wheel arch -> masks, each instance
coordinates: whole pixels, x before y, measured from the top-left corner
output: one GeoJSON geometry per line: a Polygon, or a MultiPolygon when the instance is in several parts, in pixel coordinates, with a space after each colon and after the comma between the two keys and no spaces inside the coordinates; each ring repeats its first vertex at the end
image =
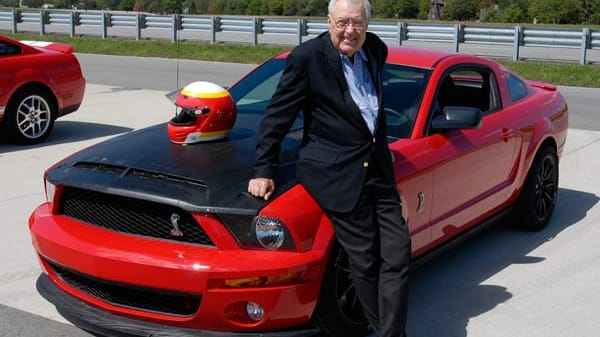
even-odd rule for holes
{"type": "MultiPolygon", "coordinates": [[[[41,82],[28,82],[23,84],[18,87],[11,93],[10,98],[7,103],[7,106],[10,106],[17,95],[22,92],[26,92],[32,90],[39,90],[43,91],[48,94],[52,101],[47,103],[54,105],[53,106],[57,112],[62,108],[61,104],[58,99],[55,93],[51,87],[41,82]]],[[[51,117],[56,120],[58,114],[56,114],[51,117]]]]}

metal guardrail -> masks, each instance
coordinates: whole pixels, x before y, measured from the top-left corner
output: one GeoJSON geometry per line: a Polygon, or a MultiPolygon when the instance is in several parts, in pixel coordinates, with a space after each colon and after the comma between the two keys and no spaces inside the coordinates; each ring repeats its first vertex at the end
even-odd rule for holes
{"type": "MultiPolygon", "coordinates": [[[[295,42],[299,45],[305,37],[313,37],[328,29],[325,20],[276,18],[265,18],[241,16],[160,15],[102,11],[29,10],[0,9],[0,26],[9,24],[13,33],[17,32],[18,24],[39,25],[39,31],[43,36],[47,25],[69,25],[71,37],[75,34],[76,27],[99,27],[101,37],[107,38],[107,28],[135,29],[135,39],[141,39],[144,29],[156,29],[168,31],[172,41],[177,41],[179,32],[189,34],[197,32],[209,33],[210,43],[216,43],[218,33],[237,33],[248,34],[253,45],[257,44],[259,35],[296,36],[295,42]]],[[[513,26],[500,27],[458,24],[431,24],[398,22],[384,22],[372,21],[369,26],[369,30],[384,39],[393,40],[399,45],[406,41],[427,41],[449,43],[453,44],[454,50],[458,52],[462,43],[474,43],[496,45],[512,45],[513,53],[512,60],[519,60],[520,47],[548,47],[577,48],[581,51],[579,62],[584,65],[587,60],[587,49],[600,49],[600,30],[548,29],[513,26]]]]}

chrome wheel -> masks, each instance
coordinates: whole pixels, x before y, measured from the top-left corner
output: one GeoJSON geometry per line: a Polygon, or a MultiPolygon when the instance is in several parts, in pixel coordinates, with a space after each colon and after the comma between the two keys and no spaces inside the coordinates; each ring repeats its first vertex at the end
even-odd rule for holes
{"type": "Polygon", "coordinates": [[[27,88],[15,93],[7,106],[4,119],[1,126],[4,134],[10,139],[15,142],[23,144],[34,144],[39,143],[46,139],[50,134],[54,124],[54,120],[57,116],[57,104],[53,95],[48,91],[38,88],[27,88]]]}
{"type": "Polygon", "coordinates": [[[51,109],[49,104],[43,97],[36,95],[30,95],[21,101],[17,108],[17,113],[16,117],[17,127],[20,134],[29,139],[37,139],[45,135],[51,123],[51,109]]]}

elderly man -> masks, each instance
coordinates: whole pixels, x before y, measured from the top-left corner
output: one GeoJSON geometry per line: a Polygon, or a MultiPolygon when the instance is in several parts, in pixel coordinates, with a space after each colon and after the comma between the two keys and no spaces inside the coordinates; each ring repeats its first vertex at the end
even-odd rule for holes
{"type": "Polygon", "coordinates": [[[368,320],[378,337],[405,336],[409,266],[411,253],[409,232],[402,216],[400,199],[396,188],[391,155],[386,143],[386,124],[382,101],[382,71],[387,55],[387,47],[376,35],[366,32],[369,23],[370,7],[368,0],[331,0],[329,4],[328,31],[300,45],[289,54],[286,67],[259,129],[254,178],[249,181],[248,191],[254,196],[269,199],[275,190],[274,179],[277,169],[280,144],[300,111],[304,113],[304,135],[297,168],[297,179],[315,199],[328,217],[333,227],[336,238],[348,255],[354,284],[368,320]]]}

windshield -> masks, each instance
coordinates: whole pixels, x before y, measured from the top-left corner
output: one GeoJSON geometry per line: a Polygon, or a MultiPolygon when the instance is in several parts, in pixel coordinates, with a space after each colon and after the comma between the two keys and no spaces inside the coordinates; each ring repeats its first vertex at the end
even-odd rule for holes
{"type": "MultiPolygon", "coordinates": [[[[384,108],[386,117],[388,136],[391,140],[401,138],[409,138],[416,118],[416,114],[420,105],[425,86],[429,75],[429,70],[399,65],[386,64],[383,70],[384,108]]],[[[261,114],[265,111],[276,88],[285,66],[285,59],[272,59],[259,67],[229,89],[236,103],[239,113],[261,114]]],[[[301,126],[302,115],[300,115],[294,126],[301,126]]]]}

